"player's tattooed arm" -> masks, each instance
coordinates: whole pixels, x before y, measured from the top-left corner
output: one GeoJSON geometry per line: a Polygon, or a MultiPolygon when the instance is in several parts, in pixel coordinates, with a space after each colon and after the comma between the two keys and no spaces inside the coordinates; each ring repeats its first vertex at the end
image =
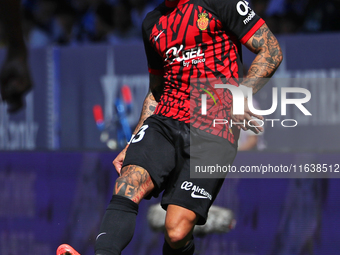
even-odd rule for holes
{"type": "Polygon", "coordinates": [[[257,92],[265,85],[268,80],[267,78],[272,77],[276,70],[279,66],[283,58],[281,49],[279,44],[276,38],[270,30],[266,24],[263,24],[247,42],[245,46],[257,55],[251,65],[245,79],[242,84],[253,88],[253,95],[257,92]]]}
{"type": "Polygon", "coordinates": [[[140,128],[143,124],[146,119],[153,114],[157,105],[157,103],[154,97],[150,91],[149,91],[144,101],[140,118],[136,127],[133,133],[136,134],[140,128]]]}
{"type": "MultiPolygon", "coordinates": [[[[155,98],[155,95],[162,92],[164,84],[163,82],[163,78],[162,76],[150,74],[150,89],[144,101],[140,118],[136,127],[133,133],[133,134],[137,134],[139,130],[143,124],[146,119],[153,114],[155,110],[158,103],[157,102],[155,98]]],[[[120,173],[121,175],[121,170],[126,153],[128,146],[129,148],[129,144],[128,143],[125,148],[121,151],[113,161],[113,165],[114,165],[119,175],[120,173]]]]}
{"type": "Polygon", "coordinates": [[[134,165],[130,165],[123,168],[121,172],[121,175],[116,181],[114,190],[114,194],[123,196],[128,198],[137,203],[139,203],[143,199],[145,195],[149,193],[154,187],[153,183],[149,174],[144,168],[134,165]]]}
{"type": "Polygon", "coordinates": [[[163,76],[150,74],[150,78],[149,91],[144,101],[140,118],[138,123],[135,129],[134,134],[136,134],[147,118],[153,114],[155,110],[158,103],[157,102],[159,99],[157,101],[155,97],[159,97],[160,96],[163,91],[163,76]]]}
{"type": "MultiPolygon", "coordinates": [[[[245,46],[257,55],[251,65],[247,74],[241,84],[252,88],[253,94],[257,93],[267,82],[269,78],[273,75],[278,67],[282,61],[282,53],[281,49],[277,40],[266,24],[262,25],[246,43],[245,46]]],[[[247,98],[245,98],[245,114],[241,115],[234,115],[231,110],[231,116],[232,120],[236,123],[241,123],[245,120],[249,123],[248,121],[252,120],[252,116],[263,120],[263,117],[255,114],[250,111],[248,107],[247,98]]],[[[240,129],[246,130],[250,129],[255,133],[263,132],[263,127],[256,127],[247,125],[245,126],[236,124],[236,127],[240,129]]]]}

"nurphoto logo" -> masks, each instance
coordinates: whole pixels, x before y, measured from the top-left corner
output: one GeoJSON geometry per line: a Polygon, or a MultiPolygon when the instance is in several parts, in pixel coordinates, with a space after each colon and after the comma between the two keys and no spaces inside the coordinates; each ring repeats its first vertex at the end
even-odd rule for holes
{"type": "MultiPolygon", "coordinates": [[[[221,88],[230,90],[233,97],[232,105],[233,109],[233,114],[238,115],[244,115],[244,100],[246,96],[248,99],[248,107],[251,112],[255,114],[264,116],[269,115],[273,113],[277,110],[278,104],[278,88],[274,87],[272,89],[272,104],[270,108],[265,110],[261,109],[256,109],[253,105],[253,100],[252,89],[248,87],[242,85],[238,87],[234,85],[226,84],[215,84],[213,88],[217,89],[221,88]]],[[[281,103],[281,116],[287,116],[287,105],[294,105],[306,116],[313,116],[304,105],[306,103],[310,101],[311,97],[310,91],[304,88],[288,87],[282,87],[280,91],[281,97],[280,99],[281,103]],[[305,97],[299,98],[288,98],[287,94],[293,94],[291,93],[303,95],[305,97]]],[[[280,121],[283,127],[294,127],[298,125],[298,121],[295,119],[266,119],[262,120],[258,119],[252,119],[254,120],[249,120],[247,124],[252,127],[262,127],[266,122],[271,123],[271,127],[274,127],[274,122],[280,121]]],[[[227,119],[213,119],[213,126],[220,125],[228,125],[232,126],[236,124],[241,124],[246,125],[246,121],[244,119],[243,123],[233,123],[231,119],[229,124],[227,119]]],[[[207,115],[207,94],[201,94],[201,115],[207,115]]],[[[207,90],[205,90],[214,101],[216,106],[216,101],[212,94],[207,92],[207,90]]]]}

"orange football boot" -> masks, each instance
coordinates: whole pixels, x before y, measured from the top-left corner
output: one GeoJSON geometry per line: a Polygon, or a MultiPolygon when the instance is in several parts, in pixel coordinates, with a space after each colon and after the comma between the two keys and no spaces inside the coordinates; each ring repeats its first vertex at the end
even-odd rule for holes
{"type": "Polygon", "coordinates": [[[56,252],[56,255],[80,255],[76,250],[69,245],[67,244],[63,244],[59,246],[56,252]]]}

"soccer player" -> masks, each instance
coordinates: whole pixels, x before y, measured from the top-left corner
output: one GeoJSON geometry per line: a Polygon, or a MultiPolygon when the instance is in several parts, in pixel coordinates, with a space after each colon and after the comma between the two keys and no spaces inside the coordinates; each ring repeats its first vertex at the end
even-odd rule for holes
{"type": "Polygon", "coordinates": [[[7,54],[4,62],[1,68],[0,74],[1,92],[1,97],[3,101],[7,102],[8,106],[8,112],[15,112],[19,110],[24,106],[23,97],[32,87],[31,79],[27,61],[27,49],[24,41],[21,21],[20,4],[20,0],[0,0],[0,17],[7,42],[7,54]]]}
{"type": "MultiPolygon", "coordinates": [[[[205,224],[208,211],[223,183],[223,178],[206,179],[202,178],[190,179],[190,168],[198,162],[216,165],[229,165],[233,162],[237,149],[238,132],[241,128],[245,130],[250,129],[257,133],[262,131],[262,127],[256,128],[241,123],[249,121],[252,117],[263,118],[250,112],[247,106],[247,99],[245,96],[245,115],[234,115],[231,108],[232,98],[230,91],[225,89],[214,89],[214,84],[228,83],[237,86],[242,76],[241,43],[256,54],[246,77],[241,86],[248,86],[255,94],[265,83],[264,79],[272,76],[282,60],[282,54],[278,42],[263,20],[255,14],[246,1],[238,0],[166,0],[147,16],[143,23],[143,36],[150,76],[150,91],[145,100],[140,120],[132,138],[127,146],[116,158],[113,163],[120,176],[116,181],[112,198],[103,219],[99,234],[96,240],[96,255],[118,255],[128,244],[133,236],[138,206],[142,199],[157,196],[164,190],[161,205],[167,210],[165,224],[165,241],[163,247],[163,254],[193,254],[195,250],[192,233],[195,224],[205,224]],[[216,103],[206,102],[206,114],[200,114],[202,109],[201,94],[206,91],[220,99],[216,103]],[[215,118],[232,120],[237,123],[232,129],[225,125],[214,126],[211,121],[215,118]]],[[[63,245],[63,250],[74,254],[71,247],[63,245]]]]}

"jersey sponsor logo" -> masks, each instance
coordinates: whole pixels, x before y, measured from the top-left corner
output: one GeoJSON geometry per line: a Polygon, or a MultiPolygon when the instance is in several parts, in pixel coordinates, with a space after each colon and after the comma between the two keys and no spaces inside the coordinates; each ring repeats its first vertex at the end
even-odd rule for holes
{"type": "Polygon", "coordinates": [[[243,1],[239,1],[236,5],[236,8],[238,12],[241,16],[246,16],[249,12],[250,10],[251,12],[251,7],[250,9],[249,4],[247,1],[241,0],[243,1]]]}
{"type": "Polygon", "coordinates": [[[184,181],[181,185],[181,189],[184,190],[189,191],[193,191],[191,192],[191,196],[192,198],[207,199],[212,200],[212,196],[208,192],[203,189],[205,188],[201,188],[197,185],[192,184],[194,183],[188,181],[184,181]]]}
{"type": "Polygon", "coordinates": [[[243,1],[239,1],[236,5],[236,8],[238,12],[241,16],[245,16],[248,15],[243,21],[243,22],[245,25],[251,21],[254,17],[255,16],[255,12],[249,7],[249,3],[247,1],[241,0],[243,1]]]}
{"type": "Polygon", "coordinates": [[[201,31],[206,30],[209,24],[208,14],[206,13],[201,13],[199,14],[198,15],[197,26],[201,31]]]}
{"type": "Polygon", "coordinates": [[[196,65],[200,63],[205,62],[204,53],[199,46],[186,50],[183,51],[184,45],[179,45],[181,46],[176,46],[172,47],[166,51],[166,57],[165,61],[169,63],[169,64],[173,64],[175,62],[181,62],[185,68],[186,67],[187,67],[192,64],[192,65],[196,65]]]}
{"type": "Polygon", "coordinates": [[[252,10],[246,19],[243,20],[243,22],[245,25],[251,21],[254,17],[255,16],[255,12],[252,10]]]}

